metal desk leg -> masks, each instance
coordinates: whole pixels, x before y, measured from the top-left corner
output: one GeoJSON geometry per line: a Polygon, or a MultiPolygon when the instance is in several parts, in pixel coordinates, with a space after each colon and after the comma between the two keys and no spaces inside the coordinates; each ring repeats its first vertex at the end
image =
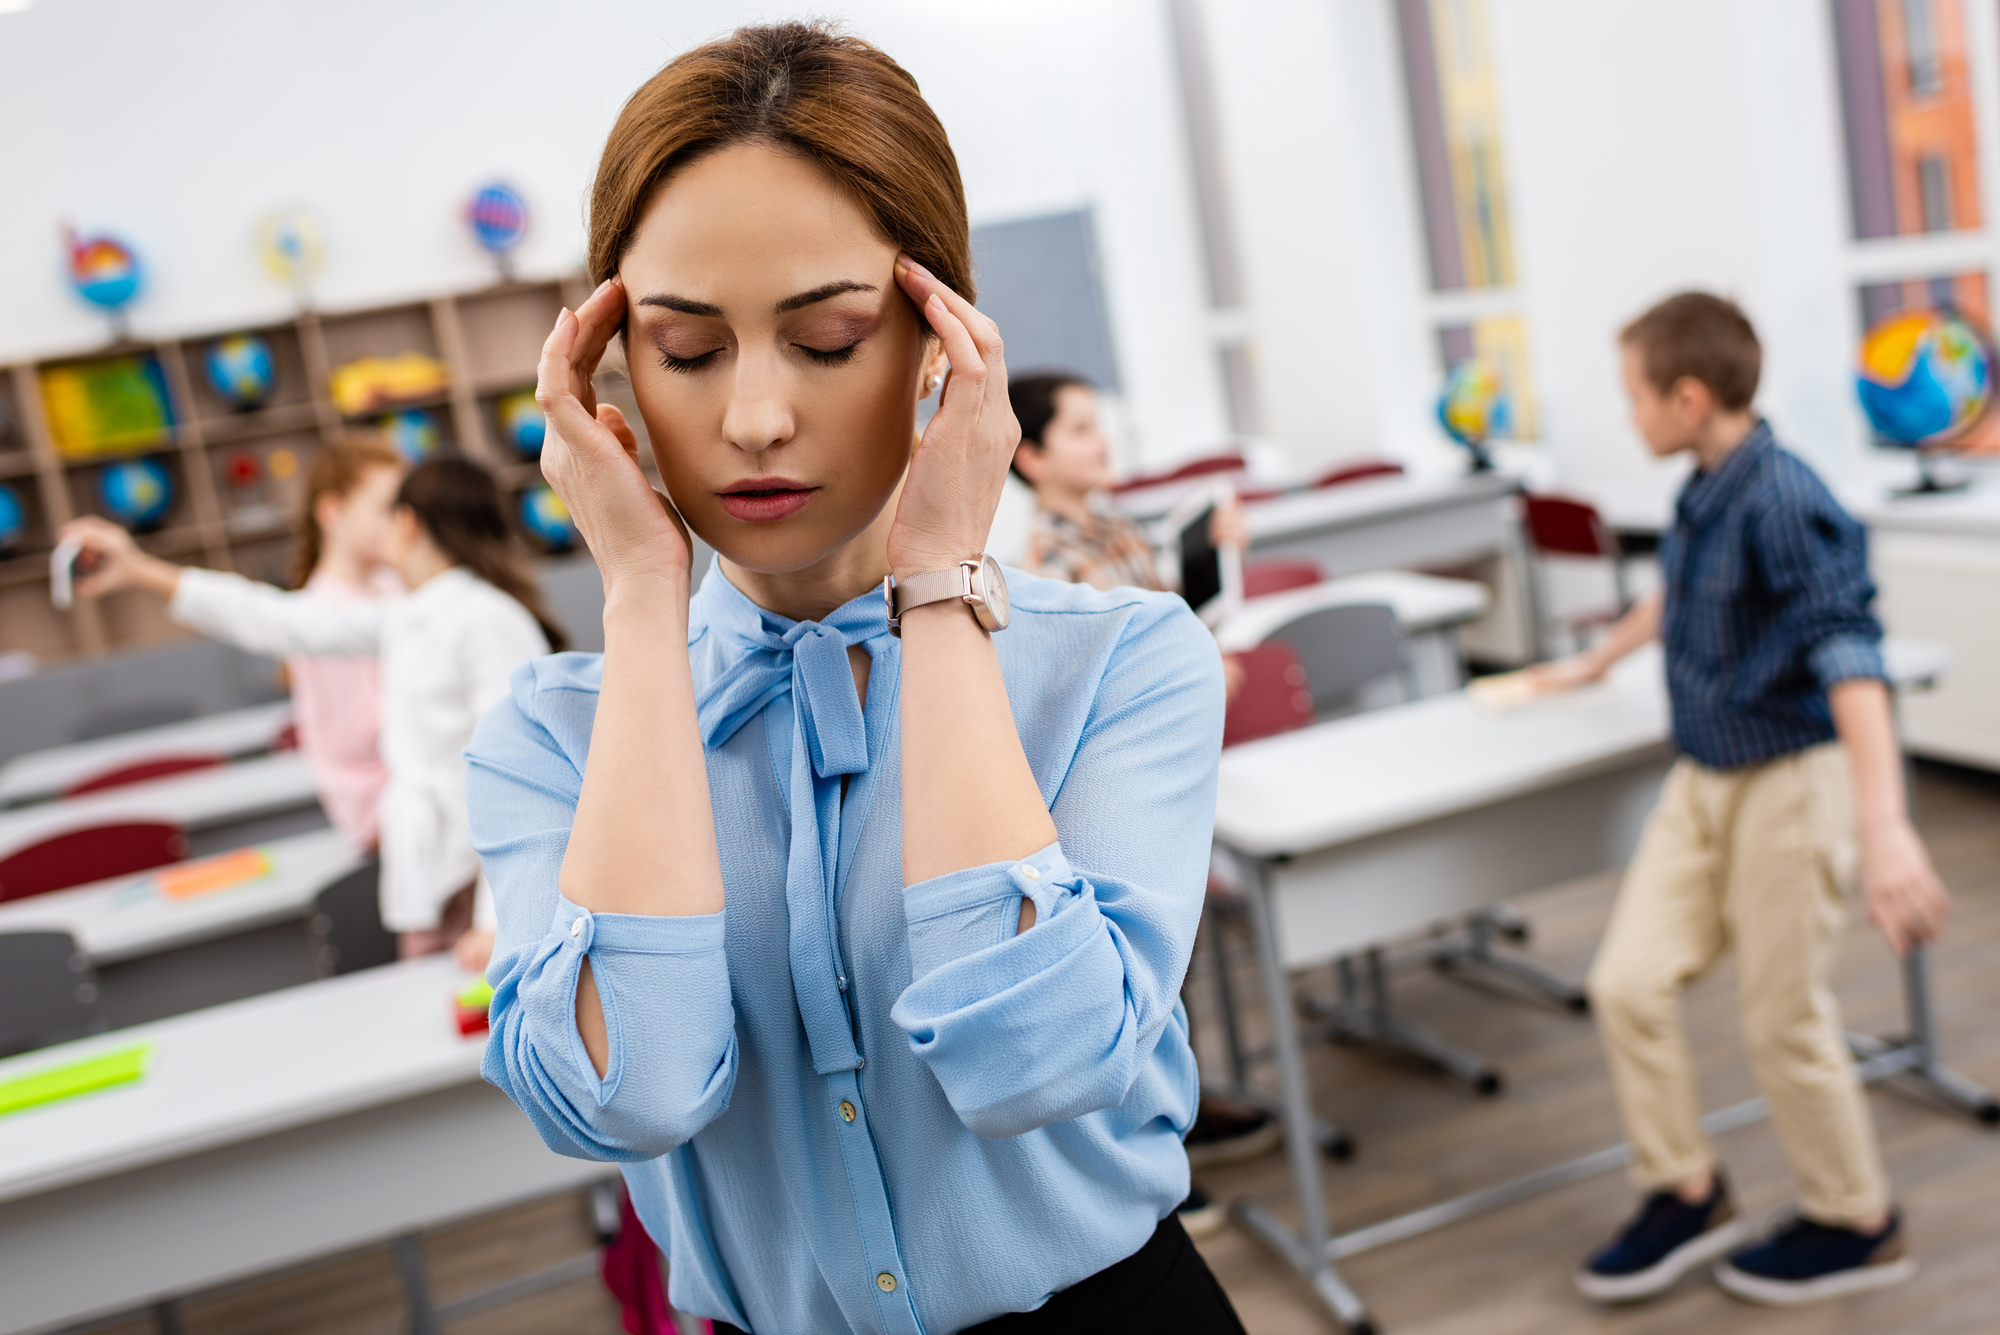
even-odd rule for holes
{"type": "Polygon", "coordinates": [[[1941,1063],[1935,1034],[1926,951],[1922,946],[1912,948],[1902,962],[1909,1035],[1895,1042],[1852,1032],[1846,1036],[1851,1053],[1864,1064],[1864,1080],[1902,1073],[1915,1079],[1942,1102],[1988,1126],[2000,1125],[2000,1098],[1941,1063]]]}
{"type": "Polygon", "coordinates": [[[1451,1043],[1427,1027],[1396,1010],[1390,997],[1386,962],[1381,948],[1371,948],[1361,957],[1366,966],[1366,990],[1357,981],[1353,960],[1345,957],[1336,962],[1341,994],[1332,1001],[1308,995],[1304,1000],[1306,1008],[1324,1021],[1310,1037],[1367,1042],[1408,1052],[1467,1082],[1482,1095],[1496,1095],[1504,1085],[1501,1073],[1479,1055],[1451,1043]]]}
{"type": "Polygon", "coordinates": [[[1233,1203],[1234,1218],[1288,1260],[1312,1285],[1328,1309],[1356,1335],[1372,1335],[1375,1329],[1361,1300],[1343,1283],[1327,1253],[1328,1229],[1320,1166],[1314,1151],[1311,1112],[1303,1057],[1294,1020],[1292,995],[1277,947],[1263,865],[1259,863],[1246,890],[1246,900],[1264,984],[1278,1070],[1286,1153],[1289,1158],[1300,1221],[1298,1230],[1291,1229],[1258,1202],[1246,1198],[1233,1203]]]}
{"type": "Polygon", "coordinates": [[[1502,911],[1488,910],[1472,916],[1461,938],[1433,948],[1429,963],[1446,973],[1463,969],[1492,972],[1511,978],[1577,1014],[1588,1012],[1587,994],[1577,981],[1520,955],[1499,951],[1493,938],[1496,931],[1508,932],[1515,922],[1526,926],[1511,909],[1495,906],[1502,911]]]}

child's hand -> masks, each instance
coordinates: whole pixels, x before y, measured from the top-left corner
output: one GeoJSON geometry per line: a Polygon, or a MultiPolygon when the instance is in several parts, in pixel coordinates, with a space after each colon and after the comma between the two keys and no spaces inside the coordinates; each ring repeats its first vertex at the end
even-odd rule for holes
{"type": "Polygon", "coordinates": [[[1233,547],[1246,552],[1250,543],[1250,535],[1239,499],[1232,493],[1214,509],[1209,526],[1209,541],[1216,547],[1233,547]]]}
{"type": "Polygon", "coordinates": [[[455,958],[460,967],[470,972],[483,973],[490,962],[495,947],[496,935],[493,931],[473,928],[460,935],[453,947],[455,958]]]}
{"type": "Polygon", "coordinates": [[[1934,869],[1919,836],[1907,820],[1899,820],[1872,833],[1864,832],[1862,839],[1862,884],[1870,921],[1880,930],[1897,955],[1904,956],[1911,947],[1932,941],[1940,934],[1950,907],[1948,895],[1934,869]]]}
{"type": "Polygon", "coordinates": [[[76,563],[75,591],[81,596],[93,598],[128,588],[143,587],[170,598],[179,577],[179,568],[141,550],[127,530],[100,517],[86,516],[70,520],[59,529],[58,540],[75,539],[82,545],[76,563]]]}
{"type": "Polygon", "coordinates": [[[1538,694],[1551,693],[1575,688],[1602,680],[1608,669],[1608,664],[1597,654],[1587,652],[1532,666],[1520,674],[1523,684],[1538,694]]]}

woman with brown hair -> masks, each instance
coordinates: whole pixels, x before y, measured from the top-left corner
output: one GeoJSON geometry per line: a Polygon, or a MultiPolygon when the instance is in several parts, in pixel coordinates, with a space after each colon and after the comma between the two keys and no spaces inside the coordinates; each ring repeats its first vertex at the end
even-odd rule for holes
{"type": "Polygon", "coordinates": [[[975,309],[963,191],[947,137],[909,75],[877,49],[819,26],[751,27],[679,57],[637,91],[610,132],[591,201],[590,265],[601,286],[549,336],[537,393],[551,421],[543,462],[604,572],[606,653],[537,660],[482,724],[469,751],[474,838],[493,882],[500,922],[486,1069],[559,1152],[621,1163],[642,1220],[670,1249],[673,1305],[755,1335],[1001,1331],[1225,1332],[1241,1327],[1172,1213],[1189,1186],[1180,1136],[1194,1116],[1197,1076],[1177,995],[1202,905],[1222,717],[1221,670],[1213,642],[1178,598],[1007,575],[982,550],[1017,440],[998,330],[975,309]],[[647,486],[630,424],[590,389],[600,356],[620,336],[667,500],[647,486]],[[689,528],[720,554],[693,598],[689,528]],[[942,387],[942,404],[918,439],[917,403],[942,387]]]}
{"type": "Polygon", "coordinates": [[[381,750],[387,776],[377,798],[381,858],[380,913],[406,956],[440,950],[467,933],[461,958],[482,967],[490,950],[489,913],[473,903],[479,867],[467,834],[464,749],[482,713],[507,694],[509,676],[519,664],[563,642],[522,559],[515,551],[497,488],[488,472],[467,460],[445,458],[392,474],[382,509],[378,554],[409,592],[401,597],[368,599],[332,597],[317,588],[290,593],[228,573],[173,565],[143,552],[116,525],[78,522],[91,570],[79,590],[93,596],[124,587],[148,588],[168,599],[169,614],[183,624],[252,651],[381,664],[381,750]]]}

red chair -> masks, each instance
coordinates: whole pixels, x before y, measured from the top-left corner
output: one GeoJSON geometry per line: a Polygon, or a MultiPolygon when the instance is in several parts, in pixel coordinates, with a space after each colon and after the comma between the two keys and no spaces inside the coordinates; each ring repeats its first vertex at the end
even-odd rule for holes
{"type": "Polygon", "coordinates": [[[1540,555],[1601,560],[1609,563],[1616,602],[1615,608],[1590,610],[1562,618],[1565,629],[1599,626],[1616,620],[1631,604],[1622,551],[1616,536],[1592,505],[1568,497],[1529,494],[1523,497],[1523,517],[1530,542],[1540,555]]]}
{"type": "Polygon", "coordinates": [[[1250,599],[1317,584],[1323,580],[1323,572],[1316,562],[1307,559],[1272,558],[1245,563],[1243,569],[1244,598],[1250,599]]]}
{"type": "Polygon", "coordinates": [[[185,755],[181,756],[163,756],[122,766],[84,779],[66,788],[62,794],[66,798],[193,771],[217,767],[227,764],[226,758],[215,755],[185,755]]]}
{"type": "Polygon", "coordinates": [[[0,904],[121,875],[128,875],[177,862],[188,856],[188,841],[179,826],[164,822],[130,822],[72,830],[23,847],[0,861],[0,904]]]}
{"type": "Polygon", "coordinates": [[[1109,489],[1115,494],[1211,474],[1243,471],[1247,466],[1245,458],[1238,452],[1198,458],[1161,473],[1140,475],[1116,484],[1109,489]]]}
{"type": "Polygon", "coordinates": [[[1311,484],[1311,489],[1321,489],[1338,486],[1371,478],[1401,476],[1406,472],[1401,464],[1385,460],[1371,460],[1338,466],[1315,479],[1311,484]]]}
{"type": "Polygon", "coordinates": [[[1224,748],[1289,731],[1312,723],[1314,716],[1313,696],[1307,686],[1305,671],[1291,645],[1281,641],[1270,641],[1234,655],[1244,671],[1244,682],[1225,712],[1224,748]]]}

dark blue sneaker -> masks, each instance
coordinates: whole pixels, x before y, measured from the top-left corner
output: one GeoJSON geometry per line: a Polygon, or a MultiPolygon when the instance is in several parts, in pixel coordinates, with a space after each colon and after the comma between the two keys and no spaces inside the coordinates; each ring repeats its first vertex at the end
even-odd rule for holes
{"type": "Polygon", "coordinates": [[[1590,1258],[1574,1277],[1578,1288],[1587,1296],[1605,1302],[1628,1302],[1650,1297],[1665,1291],[1690,1270],[1722,1254],[1740,1241],[1745,1226],[1736,1216],[1725,1178],[1717,1171],[1707,1200],[1697,1205],[1686,1204],[1672,1191],[1656,1192],[1647,1197],[1639,1212],[1614,1241],[1590,1258]]]}
{"type": "Polygon", "coordinates": [[[1788,1306],[1818,1301],[1903,1282],[1914,1275],[1917,1261],[1906,1253],[1899,1212],[1892,1211],[1887,1223],[1875,1234],[1816,1223],[1802,1218],[1795,1219],[1765,1240],[1734,1254],[1716,1266],[1715,1278],[1725,1290],[1742,1299],[1771,1305],[1788,1306]]]}

